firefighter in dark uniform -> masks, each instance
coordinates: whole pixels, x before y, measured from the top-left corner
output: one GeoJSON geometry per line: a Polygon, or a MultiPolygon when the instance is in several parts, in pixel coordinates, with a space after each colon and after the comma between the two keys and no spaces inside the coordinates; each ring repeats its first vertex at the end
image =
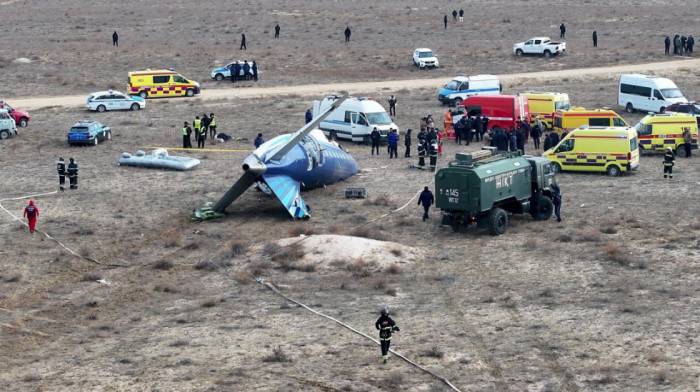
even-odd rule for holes
{"type": "Polygon", "coordinates": [[[376,321],[375,326],[378,331],[379,329],[379,338],[381,346],[382,355],[383,363],[386,363],[388,359],[388,354],[391,341],[392,333],[396,331],[397,332],[399,331],[399,327],[395,323],[389,316],[389,311],[385,307],[381,312],[380,318],[376,321]]]}
{"type": "Polygon", "coordinates": [[[57,170],[59,178],[59,187],[60,191],[64,191],[65,180],[66,172],[66,168],[63,157],[59,157],[57,164],[57,170]]]}
{"type": "Polygon", "coordinates": [[[200,126],[198,133],[198,148],[203,148],[205,147],[205,143],[207,139],[207,128],[204,126],[200,126]]]}
{"type": "Polygon", "coordinates": [[[667,178],[672,179],[673,177],[673,167],[675,163],[675,156],[671,147],[668,147],[666,152],[665,152],[663,164],[664,166],[664,178],[667,178]]]}
{"type": "Polygon", "coordinates": [[[200,127],[204,129],[204,139],[206,140],[210,123],[210,120],[206,113],[204,113],[201,120],[200,127]]]}
{"type": "Polygon", "coordinates": [[[430,158],[430,171],[433,172],[436,170],[437,159],[438,155],[438,140],[437,133],[433,127],[428,134],[427,143],[427,147],[430,158]]]}
{"type": "Polygon", "coordinates": [[[79,171],[78,166],[73,157],[71,157],[70,162],[68,166],[67,171],[69,178],[70,185],[70,189],[78,189],[78,173],[79,171]]]}
{"type": "Polygon", "coordinates": [[[192,130],[188,125],[188,122],[184,122],[184,125],[182,130],[183,142],[183,148],[192,148],[190,134],[191,136],[192,130]]]}
{"type": "Polygon", "coordinates": [[[214,116],[214,113],[210,113],[209,119],[210,123],[209,124],[210,138],[213,139],[215,138],[216,134],[216,124],[214,116]]]}

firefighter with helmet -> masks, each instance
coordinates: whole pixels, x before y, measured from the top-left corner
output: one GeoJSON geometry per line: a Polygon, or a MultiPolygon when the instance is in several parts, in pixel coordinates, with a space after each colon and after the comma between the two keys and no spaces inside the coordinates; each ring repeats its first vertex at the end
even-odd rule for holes
{"type": "Polygon", "coordinates": [[[382,355],[383,363],[387,363],[389,349],[393,332],[399,332],[400,330],[393,320],[389,316],[389,312],[387,308],[383,308],[380,313],[380,318],[376,321],[375,326],[378,331],[379,329],[379,338],[381,346],[382,355]]]}

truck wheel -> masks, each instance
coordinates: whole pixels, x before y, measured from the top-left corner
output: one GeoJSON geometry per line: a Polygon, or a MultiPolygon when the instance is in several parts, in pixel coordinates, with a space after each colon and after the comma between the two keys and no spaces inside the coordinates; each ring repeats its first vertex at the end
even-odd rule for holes
{"type": "Polygon", "coordinates": [[[547,58],[551,58],[552,56],[552,55],[551,51],[547,50],[544,53],[544,57],[547,58]]]}
{"type": "Polygon", "coordinates": [[[532,215],[534,219],[540,221],[544,221],[548,220],[551,216],[553,212],[554,206],[552,201],[549,197],[542,195],[539,199],[539,204],[536,208],[532,215]]]}
{"type": "Polygon", "coordinates": [[[218,72],[215,76],[215,80],[218,81],[222,81],[224,78],[223,74],[219,73],[218,72]]]}
{"type": "Polygon", "coordinates": [[[645,156],[647,155],[647,151],[646,150],[643,146],[639,145],[638,148],[640,157],[641,156],[645,156]]]}
{"type": "Polygon", "coordinates": [[[461,98],[457,98],[453,100],[453,103],[455,107],[459,106],[461,104],[462,100],[461,98]]]}
{"type": "Polygon", "coordinates": [[[191,97],[194,96],[194,90],[192,89],[187,89],[185,94],[187,97],[191,97]]]}
{"type": "Polygon", "coordinates": [[[141,91],[137,94],[142,98],[146,99],[148,96],[148,92],[144,90],[141,91]]]}
{"type": "Polygon", "coordinates": [[[494,236],[504,234],[507,228],[508,224],[508,217],[506,211],[500,208],[495,208],[490,211],[488,218],[488,222],[489,230],[490,234],[494,236]]]}
{"type": "Polygon", "coordinates": [[[675,154],[679,157],[685,158],[687,157],[684,145],[680,144],[682,145],[678,145],[675,150],[675,154]]]}
{"type": "Polygon", "coordinates": [[[26,127],[28,125],[28,121],[26,117],[21,117],[18,123],[18,125],[21,127],[26,127]]]}
{"type": "Polygon", "coordinates": [[[665,107],[661,107],[659,110],[659,113],[665,113],[665,109],[666,109],[665,107]]]}
{"type": "Polygon", "coordinates": [[[8,130],[0,130],[0,139],[4,140],[9,138],[10,136],[10,134],[8,130]]]}
{"type": "Polygon", "coordinates": [[[621,173],[621,171],[619,167],[615,165],[610,165],[607,170],[608,175],[612,177],[616,177],[620,175],[621,173]]]}
{"type": "Polygon", "coordinates": [[[556,162],[553,162],[552,167],[553,165],[553,171],[558,174],[562,172],[562,168],[560,164],[556,162]]]}
{"type": "Polygon", "coordinates": [[[523,51],[521,49],[517,49],[516,52],[516,56],[521,57],[523,56],[523,51]]]}
{"type": "Polygon", "coordinates": [[[636,111],[631,103],[627,103],[626,107],[625,107],[627,112],[629,113],[633,113],[636,111]]]}

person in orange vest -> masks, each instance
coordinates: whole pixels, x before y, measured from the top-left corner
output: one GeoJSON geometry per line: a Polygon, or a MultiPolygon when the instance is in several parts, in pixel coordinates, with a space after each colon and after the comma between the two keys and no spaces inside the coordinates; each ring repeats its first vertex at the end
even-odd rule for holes
{"type": "Polygon", "coordinates": [[[453,118],[452,113],[450,109],[448,109],[445,114],[444,119],[444,131],[446,132],[450,132],[453,127],[453,118]]]}
{"type": "Polygon", "coordinates": [[[443,138],[445,134],[445,132],[441,132],[439,133],[438,134],[438,155],[440,156],[442,155],[443,143],[443,138]]]}
{"type": "Polygon", "coordinates": [[[28,218],[28,223],[29,229],[31,234],[34,234],[35,229],[36,221],[39,215],[39,211],[38,207],[34,204],[33,200],[29,200],[29,205],[25,207],[24,212],[24,217],[28,218]]]}

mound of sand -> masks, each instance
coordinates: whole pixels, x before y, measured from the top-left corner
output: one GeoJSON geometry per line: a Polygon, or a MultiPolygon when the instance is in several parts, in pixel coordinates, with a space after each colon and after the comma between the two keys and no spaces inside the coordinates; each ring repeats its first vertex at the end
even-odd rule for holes
{"type": "Polygon", "coordinates": [[[302,261],[315,264],[321,267],[335,261],[342,261],[361,260],[368,263],[373,263],[380,267],[392,264],[406,264],[414,262],[420,255],[420,249],[396,243],[359,237],[336,235],[312,235],[281,239],[277,243],[283,247],[296,243],[303,247],[305,255],[302,261]]]}

